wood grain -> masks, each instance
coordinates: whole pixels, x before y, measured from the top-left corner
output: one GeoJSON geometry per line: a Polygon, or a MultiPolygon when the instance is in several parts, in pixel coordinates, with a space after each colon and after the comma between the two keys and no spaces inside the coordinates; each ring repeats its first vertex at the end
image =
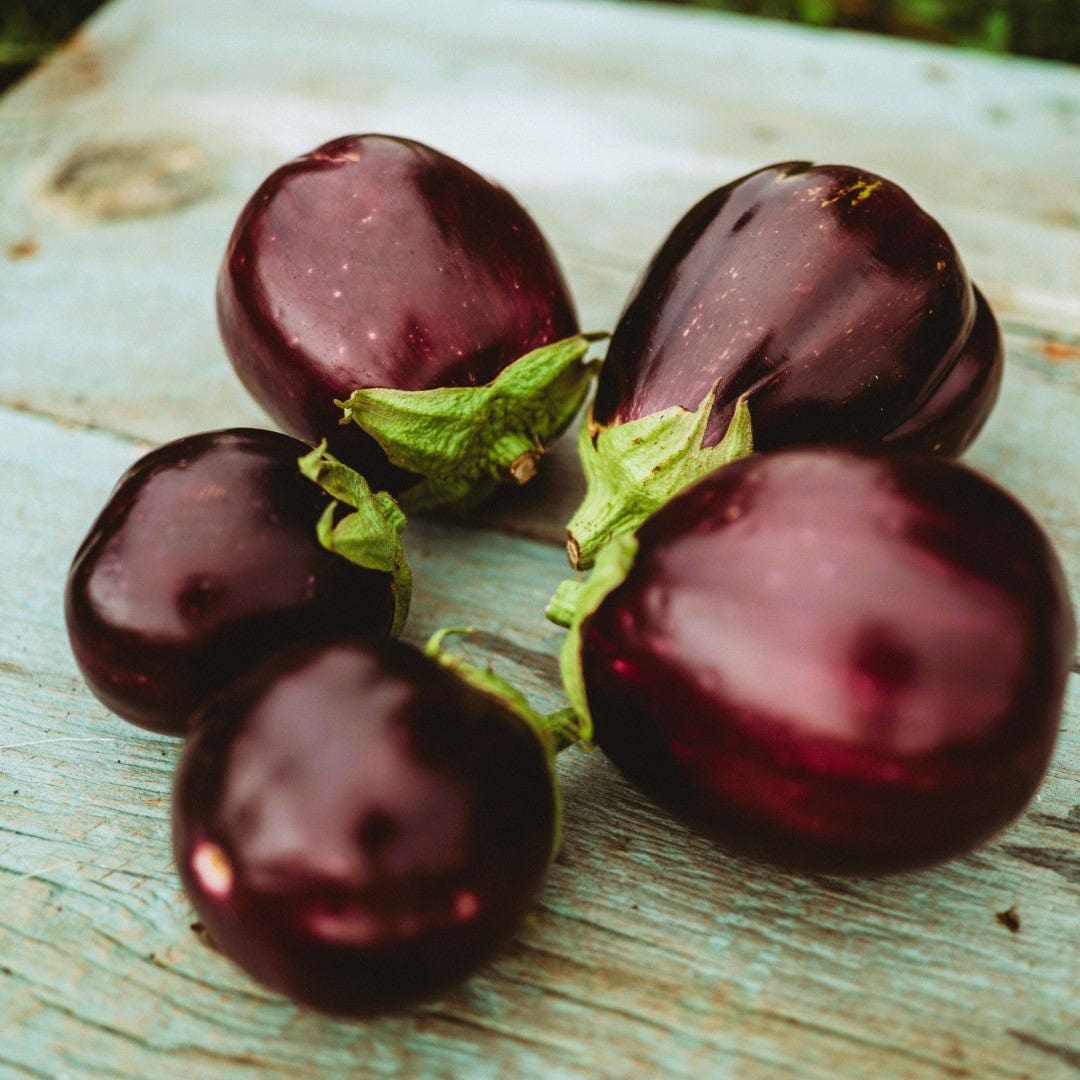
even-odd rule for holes
{"type": "MultiPolygon", "coordinates": [[[[227,231],[247,194],[277,162],[347,130],[388,130],[425,139],[501,179],[535,212],[562,258],[587,326],[610,327],[637,272],[674,220],[704,191],[766,161],[798,157],[854,161],[898,179],[945,222],[999,313],[1007,336],[1008,370],[1000,405],[968,460],[1015,492],[1047,527],[1079,592],[1080,186],[1074,153],[1080,121],[1080,78],[1075,70],[674,10],[582,0],[418,2],[399,8],[364,0],[239,0],[233,3],[116,0],[76,44],[0,101],[0,601],[0,1078],[240,1078],[338,1076],[862,1078],[962,1077],[1053,1078],[1080,1075],[1080,680],[1074,675],[1054,764],[1036,800],[1011,828],[980,852],[932,871],[871,880],[799,877],[726,855],[653,808],[596,753],[570,750],[558,762],[566,815],[564,843],[532,918],[500,957],[459,990],[426,1007],[365,1024],[331,1022],[259,989],[205,943],[171,867],[168,814],[175,744],[114,719],[84,689],[67,648],[60,601],[67,564],[120,472],[152,444],[194,430],[264,421],[228,371],[212,320],[212,283],[227,231]]],[[[514,680],[545,710],[561,704],[555,660],[562,633],[541,618],[547,597],[566,572],[561,529],[581,489],[571,442],[562,442],[532,486],[502,497],[469,523],[413,521],[407,534],[417,593],[407,636],[419,642],[440,625],[475,624],[479,632],[454,644],[514,680]]]]}

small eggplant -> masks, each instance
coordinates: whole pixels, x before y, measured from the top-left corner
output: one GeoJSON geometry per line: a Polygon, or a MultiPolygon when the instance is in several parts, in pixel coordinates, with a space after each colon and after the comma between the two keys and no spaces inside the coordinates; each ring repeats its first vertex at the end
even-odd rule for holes
{"type": "Polygon", "coordinates": [[[895,871],[937,862],[970,851],[1002,829],[1031,799],[1051,759],[1076,640],[1075,620],[1061,563],[1040,527],[1009,494],[963,465],[938,456],[810,445],[751,456],[723,467],[671,500],[632,534],[621,534],[605,548],[588,582],[566,585],[556,600],[574,615],[562,658],[569,699],[593,722],[595,740],[625,775],[656,800],[730,849],[804,870],[855,873],[895,871]]]}
{"type": "Polygon", "coordinates": [[[853,167],[793,162],[766,167],[713,191],[688,212],[665,240],[631,295],[612,337],[579,447],[590,488],[568,528],[568,553],[575,568],[588,567],[608,536],[632,529],[675,492],[713,468],[749,452],[806,442],[866,441],[900,449],[957,455],[976,437],[997,398],[1004,356],[996,320],[943,228],[894,183],[853,167]]]}
{"type": "Polygon", "coordinates": [[[335,1015],[361,1016],[394,1010],[437,995],[474,973],[520,927],[542,884],[559,835],[559,799],[551,762],[555,747],[543,728],[501,693],[461,676],[463,670],[398,641],[342,638],[277,652],[205,705],[179,763],[173,798],[174,853],[182,882],[214,945],[255,978],[301,1004],[335,1015]]]}
{"type": "Polygon", "coordinates": [[[364,461],[371,484],[401,495],[407,509],[468,504],[483,498],[499,481],[527,481],[543,448],[563,431],[577,412],[591,381],[592,365],[583,362],[590,340],[579,334],[572,301],[553,254],[532,218],[507,191],[433,148],[402,138],[370,134],[341,137],[276,169],[251,197],[232,231],[218,280],[217,313],[226,350],[243,384],[285,430],[313,444],[325,439],[331,452],[348,465],[364,461]]]}
{"type": "Polygon", "coordinates": [[[231,429],[197,434],[171,442],[144,456],[123,475],[74,558],[65,589],[66,622],[72,651],[90,690],[117,715],[153,731],[182,736],[194,706],[268,652],[288,642],[344,632],[378,635],[400,632],[408,610],[412,582],[399,540],[405,519],[388,494],[372,494],[360,475],[282,433],[252,429],[231,429]],[[338,499],[356,510],[338,520],[338,499]]]}

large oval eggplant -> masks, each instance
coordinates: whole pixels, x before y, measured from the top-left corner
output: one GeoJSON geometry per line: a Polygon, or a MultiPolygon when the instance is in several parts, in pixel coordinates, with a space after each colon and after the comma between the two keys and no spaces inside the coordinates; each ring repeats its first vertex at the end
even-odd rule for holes
{"type": "Polygon", "coordinates": [[[563,660],[568,692],[592,718],[596,740],[613,762],[646,792],[730,849],[807,870],[861,873],[903,870],[961,855],[989,839],[1017,815],[1035,792],[1051,758],[1076,642],[1075,620],[1062,567],[1043,530],[1009,494],[966,467],[942,457],[809,445],[752,456],[726,466],[673,499],[640,528],[611,542],[594,569],[593,601],[582,605],[563,660]]]}

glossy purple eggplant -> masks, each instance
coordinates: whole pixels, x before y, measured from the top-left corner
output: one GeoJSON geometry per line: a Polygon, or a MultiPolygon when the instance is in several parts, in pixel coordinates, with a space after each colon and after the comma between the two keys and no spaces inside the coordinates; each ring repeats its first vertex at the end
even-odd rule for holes
{"type": "Polygon", "coordinates": [[[214,944],[255,979],[300,1003],[335,1015],[360,1016],[402,1008],[450,989],[491,957],[515,933],[536,899],[556,844],[559,817],[557,792],[544,739],[495,697],[476,689],[436,660],[400,642],[343,639],[277,653],[207,704],[180,761],[173,799],[174,853],[183,884],[214,944]]]}
{"type": "Polygon", "coordinates": [[[971,442],[991,409],[1000,376],[1001,346],[993,315],[970,281],[959,254],[944,230],[895,183],[853,167],[792,162],[765,168],[715,190],[689,211],[664,242],[632,295],[612,337],[593,408],[593,421],[601,427],[642,417],[676,405],[694,412],[715,385],[716,397],[704,444],[713,445],[724,435],[739,396],[748,394],[757,450],[808,441],[863,439],[885,441],[922,411],[932,411],[939,419],[923,439],[910,429],[905,447],[956,455],[971,442]],[[968,350],[965,361],[979,372],[950,387],[947,377],[968,350]],[[939,392],[945,393],[950,407],[930,405],[939,392]]]}
{"type": "Polygon", "coordinates": [[[297,461],[311,449],[286,435],[250,428],[199,433],[164,445],[139,460],[123,475],[75,556],[66,584],[65,611],[71,649],[90,689],[115,713],[149,730],[182,735],[193,707],[267,652],[287,642],[334,633],[387,634],[395,624],[397,597],[393,574],[357,565],[320,545],[316,529],[332,500],[301,472],[297,461]]]}
{"type": "MultiPolygon", "coordinates": [[[[348,464],[382,445],[397,468],[386,462],[369,477],[374,485],[401,492],[429,473],[431,446],[412,456],[407,416],[384,421],[385,401],[366,411],[352,395],[359,390],[430,391],[487,386],[524,354],[577,334],[577,322],[569,292],[548,245],[532,218],[507,191],[438,151],[409,139],[372,134],[341,137],[276,169],[256,191],[240,215],[230,238],[218,281],[217,310],[224,345],[243,384],[284,429],[311,443],[327,438],[330,450],[348,464]],[[342,425],[344,401],[356,423],[342,425]]],[[[530,453],[559,433],[582,401],[588,380],[578,363],[570,380],[536,388],[517,415],[529,414],[530,453]],[[531,413],[545,412],[544,423],[531,413]]],[[[456,415],[456,406],[440,407],[438,423],[422,436],[433,442],[456,415]]],[[[494,431],[492,411],[481,406],[484,432],[494,431]]],[[[443,465],[449,477],[458,473],[453,460],[443,465]]],[[[502,434],[523,435],[511,425],[502,434]]],[[[460,438],[449,453],[462,453],[460,438]]]]}
{"type": "Polygon", "coordinates": [[[563,660],[569,693],[592,715],[597,743],[626,775],[654,798],[733,850],[808,870],[861,873],[902,870],[961,855],[989,839],[1021,811],[1039,785],[1053,750],[1076,639],[1074,614],[1061,565],[1041,528],[1009,494],[967,468],[941,457],[817,445],[755,455],[724,467],[669,502],[640,528],[611,542],[593,573],[607,580],[582,611],[563,660]]]}
{"type": "MultiPolygon", "coordinates": [[[[589,471],[607,474],[603,442],[612,428],[637,422],[636,451],[649,456],[648,420],[667,410],[708,413],[685,452],[692,458],[721,443],[741,401],[748,407],[753,449],[764,450],[805,442],[865,440],[901,449],[957,455],[976,437],[997,398],[1004,357],[997,322],[944,229],[895,183],[853,167],[791,162],[763,168],[713,191],[688,212],[663,243],[631,295],[614,332],[599,380],[582,453],[601,458],[589,471]]],[[[578,519],[569,528],[587,564],[597,548],[589,521],[578,519]]],[[[651,456],[638,471],[656,486],[651,456]]],[[[623,469],[627,451],[620,444],[611,467],[623,469]]],[[[613,498],[605,491],[597,497],[609,513],[613,498]]],[[[665,489],[652,505],[658,505],[673,492],[665,489]]]]}

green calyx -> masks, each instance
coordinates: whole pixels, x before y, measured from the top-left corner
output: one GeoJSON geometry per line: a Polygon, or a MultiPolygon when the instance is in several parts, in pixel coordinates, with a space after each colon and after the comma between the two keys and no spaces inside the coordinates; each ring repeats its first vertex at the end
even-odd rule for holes
{"type": "Polygon", "coordinates": [[[472,627],[451,627],[438,630],[428,641],[425,652],[477,689],[497,699],[521,721],[534,731],[544,746],[550,761],[562,750],[581,741],[583,737],[579,716],[573,708],[564,708],[549,714],[543,714],[534,709],[523,693],[489,668],[479,668],[466,662],[460,657],[443,651],[443,642],[449,635],[474,633],[472,627]]]}
{"type": "Polygon", "coordinates": [[[624,581],[637,555],[638,541],[632,533],[625,532],[615,535],[600,551],[591,574],[583,581],[569,580],[562,583],[547,610],[548,618],[569,630],[560,650],[560,672],[564,690],[577,718],[582,741],[587,742],[592,738],[593,725],[588,705],[581,659],[583,624],[599,607],[603,600],[624,581]]]}
{"type": "Polygon", "coordinates": [[[565,430],[583,403],[596,366],[585,359],[592,342],[603,335],[580,334],[531,351],[504,368],[491,383],[476,387],[449,387],[412,391],[377,388],[361,389],[336,404],[343,409],[342,423],[354,422],[375,439],[393,464],[423,478],[400,497],[410,511],[437,509],[453,505],[464,509],[480,501],[503,482],[525,483],[535,474],[537,461],[547,445],[565,430]]]}
{"type": "Polygon", "coordinates": [[[394,617],[390,635],[397,637],[404,627],[410,607],[412,591],[412,574],[407,562],[401,538],[406,524],[405,515],[392,496],[383,491],[373,493],[364,477],[326,452],[325,441],[298,461],[302,474],[321,487],[333,500],[326,508],[316,526],[318,538],[323,547],[360,566],[390,574],[394,603],[394,617]],[[338,510],[342,504],[353,509],[339,518],[338,510]]]}
{"type": "Polygon", "coordinates": [[[590,420],[582,425],[578,447],[586,482],[586,495],[567,526],[567,554],[575,570],[592,566],[600,550],[617,534],[633,531],[653,512],[679,492],[714,469],[752,454],[753,442],[749,409],[745,396],[740,398],[723,439],[715,446],[705,448],[701,444],[715,403],[716,385],[694,413],[677,406],[641,418],[597,430],[590,420]]]}

